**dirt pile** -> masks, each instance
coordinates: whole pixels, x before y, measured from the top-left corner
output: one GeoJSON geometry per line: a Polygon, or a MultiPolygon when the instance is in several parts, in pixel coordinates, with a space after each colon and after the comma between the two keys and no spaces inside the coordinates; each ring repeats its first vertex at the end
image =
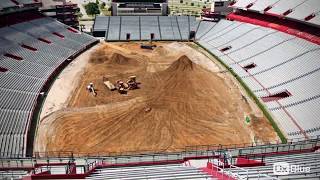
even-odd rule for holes
{"type": "Polygon", "coordinates": [[[102,49],[98,49],[94,52],[96,53],[92,53],[90,59],[90,63],[96,64],[100,64],[103,63],[109,59],[106,52],[102,49]]]}
{"type": "Polygon", "coordinates": [[[162,56],[166,56],[166,55],[170,54],[170,52],[166,50],[163,46],[159,46],[157,47],[152,51],[158,55],[162,56]]]}
{"type": "Polygon", "coordinates": [[[192,71],[196,65],[186,56],[184,55],[180,57],[177,60],[172,63],[166,71],[168,73],[174,71],[192,71]]]}
{"type": "Polygon", "coordinates": [[[132,58],[127,57],[119,53],[113,53],[110,57],[108,63],[112,64],[123,65],[137,65],[138,63],[138,61],[132,58]]]}

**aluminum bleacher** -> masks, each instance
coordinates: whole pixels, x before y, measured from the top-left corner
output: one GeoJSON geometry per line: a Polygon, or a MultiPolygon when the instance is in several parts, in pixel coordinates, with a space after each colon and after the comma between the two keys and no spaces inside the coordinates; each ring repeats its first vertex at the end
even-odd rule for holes
{"type": "Polygon", "coordinates": [[[217,56],[238,75],[271,112],[278,124],[285,133],[290,138],[306,137],[316,135],[320,135],[318,118],[320,106],[315,105],[319,102],[320,89],[316,79],[320,79],[319,69],[320,49],[319,45],[282,32],[259,26],[246,23],[241,23],[234,21],[221,20],[219,23],[210,25],[204,27],[200,25],[198,32],[205,33],[198,37],[198,43],[217,56]],[[288,97],[281,98],[271,101],[263,102],[263,98],[286,90],[289,94],[288,97]]]}
{"type": "Polygon", "coordinates": [[[160,16],[159,19],[160,30],[161,34],[162,40],[171,40],[175,38],[173,30],[172,25],[171,19],[168,18],[164,16],[160,16]]]}
{"type": "MultiPolygon", "coordinates": [[[[130,34],[130,39],[135,41],[140,40],[150,40],[150,34],[153,33],[154,35],[154,40],[181,41],[188,41],[189,37],[190,31],[197,31],[200,21],[198,21],[192,16],[113,16],[109,17],[103,16],[97,16],[94,25],[93,29],[93,33],[96,37],[100,37],[104,35],[106,41],[127,41],[127,34],[130,34]]],[[[206,26],[206,22],[203,22],[202,26],[206,26]]],[[[208,25],[212,25],[209,22],[208,25]]]]}
{"type": "Polygon", "coordinates": [[[18,5],[14,3],[10,0],[2,0],[2,2],[0,4],[0,10],[3,9],[12,7],[16,7],[18,5]]]}
{"type": "Polygon", "coordinates": [[[159,24],[159,17],[157,16],[141,16],[140,18],[141,40],[150,40],[150,34],[153,33],[154,35],[154,40],[161,40],[159,24]]]}
{"type": "MultiPolygon", "coordinates": [[[[308,153],[292,154],[284,155],[280,155],[266,156],[264,161],[266,166],[247,167],[239,168],[231,168],[224,170],[233,173],[233,175],[249,179],[260,179],[265,176],[276,179],[320,179],[320,152],[310,152],[308,153]],[[286,164],[290,166],[294,166],[292,170],[290,167],[290,172],[281,175],[274,171],[273,164],[278,163],[286,164]],[[298,169],[294,169],[294,167],[299,167],[298,169]]],[[[285,168],[287,167],[282,167],[285,168]]]]}
{"type": "MultiPolygon", "coordinates": [[[[41,18],[32,20],[7,26],[0,28],[0,66],[2,70],[0,72],[0,130],[0,157],[22,157],[26,155],[26,149],[27,135],[30,125],[32,116],[38,97],[48,80],[63,63],[68,59],[82,51],[97,41],[95,38],[75,30],[65,25],[50,18],[43,17],[41,18]]],[[[21,3],[27,3],[30,1],[21,1],[21,3]]]]}
{"type": "Polygon", "coordinates": [[[88,179],[115,179],[113,180],[120,179],[159,179],[157,180],[164,179],[214,179],[200,170],[194,167],[182,166],[182,164],[170,164],[166,165],[160,165],[146,166],[128,167],[106,168],[97,169],[94,173],[85,178],[88,179]]]}
{"type": "Polygon", "coordinates": [[[130,40],[140,40],[140,26],[139,28],[140,21],[140,17],[138,16],[121,16],[121,29],[120,40],[127,40],[126,37],[127,33],[131,34],[130,35],[130,40]]]}
{"type": "Polygon", "coordinates": [[[105,34],[108,30],[110,16],[96,16],[95,23],[94,21],[93,29],[95,29],[95,31],[93,35],[97,37],[105,37],[105,34]]]}
{"type": "Polygon", "coordinates": [[[120,27],[121,23],[120,18],[119,16],[111,16],[109,20],[109,26],[108,30],[105,34],[106,37],[104,38],[108,41],[119,41],[120,39],[120,27]]]}
{"type": "Polygon", "coordinates": [[[320,1],[316,0],[296,0],[292,1],[284,0],[257,0],[259,1],[251,0],[238,0],[232,7],[245,10],[252,11],[261,12],[259,13],[266,14],[276,16],[285,17],[285,18],[297,20],[303,22],[307,22],[314,25],[319,26],[320,24],[318,20],[319,19],[320,5],[320,1]]]}

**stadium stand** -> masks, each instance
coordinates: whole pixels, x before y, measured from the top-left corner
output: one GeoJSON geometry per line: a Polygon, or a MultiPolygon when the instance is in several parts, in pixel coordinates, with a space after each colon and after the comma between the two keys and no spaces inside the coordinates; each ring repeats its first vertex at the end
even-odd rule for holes
{"type": "Polygon", "coordinates": [[[12,7],[16,7],[18,5],[16,4],[10,0],[3,0],[0,5],[0,9],[3,9],[12,7]]]}
{"type": "Polygon", "coordinates": [[[231,6],[237,9],[243,9],[249,11],[254,11],[259,12],[263,14],[266,14],[279,17],[283,17],[287,19],[291,19],[302,22],[311,24],[312,25],[319,26],[320,24],[318,20],[311,20],[314,19],[319,19],[320,5],[320,1],[316,0],[297,0],[293,1],[281,0],[239,0],[231,6]]]}
{"type": "Polygon", "coordinates": [[[140,26],[139,28],[140,21],[140,17],[138,16],[121,16],[121,31],[120,40],[127,40],[127,34],[130,34],[130,40],[139,40],[141,39],[140,34],[140,26]]]}
{"type": "Polygon", "coordinates": [[[154,40],[161,40],[160,30],[159,25],[159,21],[158,16],[141,16],[140,18],[141,40],[150,40],[150,34],[153,33],[154,35],[154,40]]]}
{"type": "MultiPolygon", "coordinates": [[[[212,23],[212,28],[198,39],[199,43],[221,59],[225,63],[236,72],[255,94],[262,99],[264,98],[283,91],[289,91],[288,97],[278,99],[264,103],[273,114],[278,123],[290,138],[316,135],[320,135],[318,117],[319,106],[315,105],[319,102],[319,91],[316,79],[319,78],[318,68],[319,70],[320,49],[319,45],[310,42],[291,35],[263,27],[250,24],[233,21],[221,20],[218,24],[212,23]],[[248,69],[243,68],[254,63],[254,67],[248,69]],[[232,47],[227,50],[221,51],[224,47],[232,47]],[[291,73],[285,73],[289,68],[291,73]]],[[[208,27],[202,28],[201,24],[198,32],[207,31],[208,27]]]]}
{"type": "Polygon", "coordinates": [[[176,179],[213,179],[207,174],[206,174],[199,169],[194,167],[190,167],[182,166],[182,164],[170,164],[169,165],[165,165],[143,166],[133,167],[111,168],[104,168],[96,169],[96,171],[88,177],[85,178],[88,179],[141,179],[169,179],[167,178],[176,179]]]}
{"type": "Polygon", "coordinates": [[[109,27],[107,32],[105,34],[105,39],[109,41],[119,41],[120,39],[120,33],[121,17],[119,16],[111,16],[108,23],[109,23],[109,27]]]}
{"type": "Polygon", "coordinates": [[[108,31],[109,23],[110,16],[96,16],[95,23],[94,21],[93,29],[95,29],[94,33],[93,31],[93,36],[98,37],[105,37],[105,33],[108,31]]]}
{"type": "Polygon", "coordinates": [[[228,168],[225,170],[233,174],[237,177],[241,177],[251,179],[257,179],[263,177],[267,177],[285,179],[318,179],[320,171],[319,172],[320,160],[320,152],[310,152],[306,153],[296,154],[282,155],[278,155],[268,156],[264,158],[265,166],[248,167],[240,168],[228,168]],[[287,175],[279,175],[274,173],[273,164],[278,163],[283,163],[285,162],[295,166],[300,166],[301,172],[288,173],[287,175]],[[303,168],[311,168],[303,173],[303,168]]]}
{"type": "MultiPolygon", "coordinates": [[[[189,16],[113,16],[109,17],[105,16],[97,16],[94,23],[93,30],[93,35],[96,37],[105,37],[106,41],[127,41],[127,34],[130,34],[130,40],[150,40],[150,34],[153,33],[154,35],[154,40],[183,41],[188,41],[189,37],[190,31],[197,31],[200,22],[195,19],[195,17],[189,16]]],[[[203,22],[203,26],[205,26],[205,22],[203,22]]]]}
{"type": "MultiPolygon", "coordinates": [[[[26,155],[27,134],[28,134],[33,112],[37,104],[37,100],[51,76],[54,76],[58,68],[64,63],[92,45],[98,41],[95,38],[80,32],[50,18],[41,16],[35,13],[23,22],[14,15],[12,18],[7,17],[7,21],[1,21],[0,32],[0,65],[1,69],[0,76],[0,97],[1,101],[0,110],[0,120],[1,124],[0,135],[0,151],[1,157],[22,157],[26,155]]],[[[22,3],[31,3],[31,1],[18,1],[22,3]]],[[[27,12],[28,16],[33,12],[27,12]]]]}
{"type": "Polygon", "coordinates": [[[320,175],[318,170],[320,154],[319,153],[320,141],[319,137],[315,139],[297,141],[295,142],[257,145],[249,146],[244,144],[224,146],[204,146],[188,147],[182,152],[159,153],[127,154],[124,152],[117,154],[102,155],[98,157],[87,154],[82,155],[63,152],[56,152],[60,154],[41,154],[37,154],[33,158],[13,159],[4,159],[0,165],[0,178],[13,178],[17,179],[23,177],[31,179],[135,179],[247,179],[247,177],[251,179],[301,179],[310,178],[319,179],[320,175]],[[283,162],[310,168],[308,172],[298,172],[283,176],[279,176],[273,173],[273,164],[279,162],[283,162]]]}
{"type": "MultiPolygon", "coordinates": [[[[27,175],[32,179],[74,179],[78,178],[97,179],[219,179],[263,179],[320,179],[319,167],[320,163],[320,124],[319,119],[320,113],[320,71],[320,40],[319,27],[320,5],[318,0],[298,0],[294,1],[280,0],[239,0],[231,6],[239,10],[219,22],[196,21],[195,17],[185,16],[113,16],[109,17],[97,16],[93,30],[95,36],[104,37],[106,41],[125,41],[129,32],[131,40],[149,40],[152,32],[155,36],[155,40],[167,40],[184,41],[189,40],[189,31],[196,31],[196,42],[216,56],[242,80],[269,111],[288,139],[288,143],[249,144],[224,146],[219,145],[187,147],[179,152],[134,154],[130,153],[90,155],[61,152],[49,152],[29,154],[33,157],[27,157],[27,144],[31,121],[41,95],[61,68],[81,52],[98,42],[95,38],[78,31],[52,19],[33,12],[23,12],[3,16],[0,20],[0,173],[0,179],[18,179],[27,175]],[[281,162],[310,167],[310,172],[302,172],[281,176],[274,174],[273,165],[277,162],[281,162]],[[206,167],[201,168],[190,165],[189,159],[204,159],[209,161],[206,167]]],[[[28,6],[39,2],[31,0],[3,0],[0,4],[0,10],[28,6]]]]}

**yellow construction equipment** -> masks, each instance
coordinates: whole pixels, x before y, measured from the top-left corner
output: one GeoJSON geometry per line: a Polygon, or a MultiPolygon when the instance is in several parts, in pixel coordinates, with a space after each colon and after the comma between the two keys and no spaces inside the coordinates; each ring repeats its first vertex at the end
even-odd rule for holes
{"type": "Polygon", "coordinates": [[[111,91],[116,90],[116,86],[115,88],[114,84],[111,83],[108,78],[104,77],[103,78],[103,82],[106,87],[111,91]]]}

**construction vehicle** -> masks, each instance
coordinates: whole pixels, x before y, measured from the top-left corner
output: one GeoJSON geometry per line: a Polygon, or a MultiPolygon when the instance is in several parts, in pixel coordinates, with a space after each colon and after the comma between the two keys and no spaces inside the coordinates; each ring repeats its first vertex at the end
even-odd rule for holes
{"type": "Polygon", "coordinates": [[[116,90],[116,86],[115,88],[114,84],[111,83],[107,77],[103,77],[103,82],[106,87],[111,91],[116,90]]]}
{"type": "MultiPolygon", "coordinates": [[[[125,82],[121,80],[116,81],[116,84],[114,85],[115,89],[117,89],[120,94],[127,94],[128,90],[140,89],[139,88],[139,86],[138,86],[140,83],[136,81],[136,76],[130,76],[128,81],[126,82],[125,82]]],[[[112,85],[108,85],[111,87],[108,89],[112,89],[112,85]]],[[[106,87],[108,83],[105,83],[106,87]]],[[[107,82],[107,79],[105,79],[106,81],[104,82],[107,82]]],[[[110,84],[112,84],[111,82],[110,84]]]]}
{"type": "Polygon", "coordinates": [[[129,85],[129,90],[132,90],[140,88],[138,86],[139,83],[136,82],[136,76],[130,76],[128,82],[127,80],[128,87],[129,85]]]}
{"type": "Polygon", "coordinates": [[[87,91],[88,89],[89,93],[91,93],[94,97],[97,96],[97,95],[96,91],[92,82],[88,84],[90,85],[87,86],[87,91]]]}
{"type": "Polygon", "coordinates": [[[153,45],[141,44],[140,48],[142,49],[146,49],[153,50],[156,46],[157,45],[153,45]]]}
{"type": "Polygon", "coordinates": [[[129,86],[127,86],[129,85],[125,83],[121,80],[118,80],[116,83],[116,88],[120,94],[127,94],[127,90],[129,86]]]}

